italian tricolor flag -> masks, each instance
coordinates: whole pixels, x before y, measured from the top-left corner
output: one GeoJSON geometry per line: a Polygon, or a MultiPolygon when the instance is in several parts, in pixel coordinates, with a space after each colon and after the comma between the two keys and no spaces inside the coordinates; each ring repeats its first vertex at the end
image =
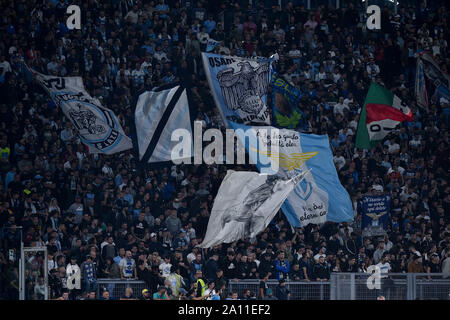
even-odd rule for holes
{"type": "Polygon", "coordinates": [[[412,111],[406,106],[402,105],[400,98],[399,98],[387,89],[373,82],[370,87],[361,112],[358,127],[356,141],[356,148],[369,149],[374,146],[386,137],[391,131],[395,129],[398,124],[403,121],[413,121],[412,111]]]}

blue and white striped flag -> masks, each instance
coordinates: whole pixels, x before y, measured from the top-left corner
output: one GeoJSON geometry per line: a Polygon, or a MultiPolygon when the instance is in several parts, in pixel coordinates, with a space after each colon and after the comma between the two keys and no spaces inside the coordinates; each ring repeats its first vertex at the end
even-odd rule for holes
{"type": "MultiPolygon", "coordinates": [[[[192,137],[192,129],[186,89],[180,86],[176,86],[169,88],[165,86],[150,91],[146,91],[139,95],[134,112],[135,119],[136,139],[137,147],[140,161],[146,163],[185,160],[180,158],[177,154],[172,152],[173,148],[179,143],[176,141],[172,141],[172,135],[175,130],[182,130],[192,137]]],[[[192,149],[189,154],[192,154],[192,149]]]]}

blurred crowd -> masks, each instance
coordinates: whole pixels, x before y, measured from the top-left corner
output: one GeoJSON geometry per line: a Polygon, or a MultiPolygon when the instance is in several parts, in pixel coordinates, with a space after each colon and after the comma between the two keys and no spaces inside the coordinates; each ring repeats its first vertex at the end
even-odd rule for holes
{"type": "MultiPolygon", "coordinates": [[[[432,55],[444,73],[449,69],[448,41],[448,12],[443,1],[400,1],[396,14],[390,1],[373,1],[381,7],[381,30],[366,30],[365,2],[359,1],[341,1],[337,10],[334,1],[307,1],[274,1],[102,0],[74,1],[52,0],[0,1],[0,189],[0,299],[18,299],[20,245],[47,248],[49,295],[52,299],[110,299],[114,288],[98,284],[100,278],[145,280],[146,289],[136,293],[130,289],[114,299],[233,299],[240,298],[289,299],[285,281],[328,281],[332,272],[366,272],[370,265],[379,265],[383,272],[450,273],[449,101],[435,98],[433,83],[428,83],[429,107],[417,107],[414,91],[417,55],[424,50],[432,55]],[[117,115],[126,133],[131,136],[133,98],[138,91],[178,81],[192,83],[190,102],[196,110],[194,118],[203,122],[204,128],[225,128],[209,91],[201,59],[209,39],[220,41],[215,53],[242,56],[269,56],[278,52],[277,72],[303,93],[299,106],[308,119],[308,132],[329,135],[338,174],[353,203],[355,220],[348,223],[328,223],[292,229],[281,211],[255,242],[241,241],[204,250],[195,247],[204,236],[215,195],[229,165],[174,165],[146,167],[139,164],[132,150],[111,156],[89,154],[77,135],[76,130],[46,94],[25,72],[24,63],[43,73],[60,76],[81,76],[87,91],[117,115]],[[382,84],[402,99],[412,110],[415,121],[402,124],[392,137],[370,150],[355,149],[354,144],[360,111],[371,81],[382,84]],[[385,237],[362,237],[360,200],[363,194],[381,193],[392,196],[391,220],[385,237]],[[227,282],[236,279],[261,279],[259,292],[246,291],[242,297],[228,290],[227,282]],[[68,30],[66,9],[72,3],[81,7],[81,30],[68,30]],[[81,289],[67,290],[67,278],[77,272],[81,273],[81,289]],[[275,293],[265,283],[271,279],[279,280],[275,293]]],[[[26,258],[26,299],[43,299],[45,291],[44,256],[36,253],[26,258]]],[[[247,165],[234,168],[257,170],[247,165]]]]}

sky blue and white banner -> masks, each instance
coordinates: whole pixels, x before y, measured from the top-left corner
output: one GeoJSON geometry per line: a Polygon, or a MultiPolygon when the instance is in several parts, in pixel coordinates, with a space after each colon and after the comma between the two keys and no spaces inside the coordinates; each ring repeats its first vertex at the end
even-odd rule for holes
{"type": "Polygon", "coordinates": [[[378,195],[376,196],[364,196],[361,201],[362,221],[362,234],[364,237],[379,236],[385,235],[389,220],[390,220],[390,202],[391,198],[387,195],[378,195]]]}
{"type": "MultiPolygon", "coordinates": [[[[184,131],[188,136],[192,137],[192,127],[186,89],[180,86],[175,86],[168,88],[164,87],[156,88],[151,91],[146,91],[139,95],[134,112],[137,147],[140,161],[146,163],[185,160],[181,158],[182,156],[172,151],[179,141],[172,141],[172,135],[175,130],[184,131]]],[[[192,143],[188,142],[189,146],[192,143]]]]}
{"type": "Polygon", "coordinates": [[[289,178],[297,174],[310,170],[306,175],[304,180],[299,183],[289,195],[281,208],[291,225],[295,227],[305,226],[310,223],[319,224],[327,221],[340,222],[353,220],[354,216],[351,200],[348,193],[340,183],[332,158],[332,153],[327,135],[304,134],[288,129],[279,129],[268,126],[255,126],[251,127],[234,123],[231,123],[239,140],[245,147],[252,162],[256,164],[260,172],[276,174],[289,178]],[[272,167],[279,167],[278,171],[273,171],[272,167]],[[277,162],[277,166],[272,165],[273,161],[277,162]]]}
{"type": "Polygon", "coordinates": [[[229,121],[246,124],[270,124],[270,109],[267,105],[267,96],[271,78],[272,63],[276,58],[245,58],[233,56],[227,56],[209,53],[202,53],[203,63],[207,79],[215,102],[226,125],[230,126],[229,121]]]}
{"type": "Polygon", "coordinates": [[[98,99],[91,97],[84,87],[82,77],[61,77],[45,75],[31,69],[28,69],[40,85],[46,90],[57,106],[61,108],[65,116],[70,120],[72,124],[78,132],[81,140],[88,148],[90,153],[97,153],[112,154],[130,149],[133,147],[131,139],[125,134],[116,115],[109,109],[103,106],[98,99]]]}
{"type": "Polygon", "coordinates": [[[217,41],[213,39],[209,39],[207,42],[206,48],[206,52],[210,52],[214,50],[215,48],[221,44],[221,41],[217,41]]]}

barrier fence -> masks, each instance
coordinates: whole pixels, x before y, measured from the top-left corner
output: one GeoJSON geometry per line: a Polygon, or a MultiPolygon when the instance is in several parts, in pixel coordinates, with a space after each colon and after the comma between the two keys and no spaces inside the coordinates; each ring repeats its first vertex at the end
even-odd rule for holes
{"type": "MultiPolygon", "coordinates": [[[[290,300],[375,300],[378,296],[382,295],[389,300],[450,300],[450,276],[442,274],[432,274],[431,276],[427,274],[403,273],[389,273],[387,278],[381,279],[380,288],[369,289],[367,282],[370,274],[364,273],[332,273],[329,281],[318,282],[314,281],[309,282],[303,281],[286,281],[286,287],[291,292],[290,300]]],[[[145,282],[136,280],[98,279],[97,295],[100,296],[106,288],[115,299],[119,299],[124,293],[127,287],[132,288],[135,295],[139,295],[146,286],[145,282]]],[[[236,292],[240,295],[244,294],[244,290],[249,289],[259,295],[260,280],[229,280],[228,287],[229,292],[236,292]]],[[[278,281],[274,280],[268,280],[267,284],[275,296],[278,281]]]]}
{"type": "Polygon", "coordinates": [[[101,297],[105,289],[110,293],[110,297],[113,299],[118,299],[125,294],[125,288],[132,288],[134,296],[140,296],[143,289],[147,288],[146,282],[139,280],[130,280],[108,279],[97,279],[97,297],[101,297]]]}

